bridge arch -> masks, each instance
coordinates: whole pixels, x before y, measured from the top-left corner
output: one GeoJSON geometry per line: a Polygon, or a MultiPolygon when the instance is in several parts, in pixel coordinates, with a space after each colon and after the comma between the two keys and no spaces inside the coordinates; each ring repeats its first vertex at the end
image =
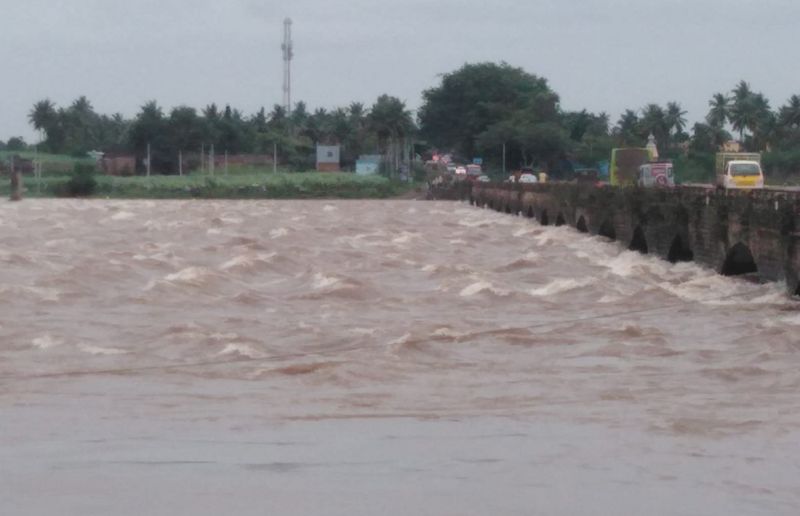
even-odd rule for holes
{"type": "Polygon", "coordinates": [[[744,244],[740,242],[729,249],[721,271],[724,276],[733,276],[759,272],[753,256],[749,248],[744,244]]]}
{"type": "Polygon", "coordinates": [[[559,212],[555,224],[558,227],[562,226],[566,224],[566,221],[563,214],[559,212]]]}
{"type": "Polygon", "coordinates": [[[534,218],[534,210],[533,205],[529,205],[526,214],[527,218],[534,218]]]}
{"type": "Polygon", "coordinates": [[[546,209],[543,209],[541,213],[539,223],[544,226],[548,226],[549,224],[549,220],[548,213],[546,209]]]}
{"type": "Polygon", "coordinates": [[[629,250],[638,252],[642,254],[648,254],[648,246],[645,234],[641,226],[636,226],[633,235],[632,240],[629,246],[629,250]]]}
{"type": "Polygon", "coordinates": [[[581,215],[578,220],[576,224],[576,228],[578,232],[584,233],[588,233],[588,227],[585,218],[581,215]]]}
{"type": "Polygon", "coordinates": [[[607,218],[600,226],[598,231],[598,235],[608,238],[612,240],[616,240],[616,231],[612,222],[607,218]]]}
{"type": "Polygon", "coordinates": [[[512,212],[511,208],[509,204],[506,204],[505,207],[505,213],[507,214],[511,214],[512,212]]]}
{"type": "Polygon", "coordinates": [[[686,262],[694,260],[694,254],[687,242],[678,233],[674,238],[670,246],[667,258],[671,263],[686,262]]]}

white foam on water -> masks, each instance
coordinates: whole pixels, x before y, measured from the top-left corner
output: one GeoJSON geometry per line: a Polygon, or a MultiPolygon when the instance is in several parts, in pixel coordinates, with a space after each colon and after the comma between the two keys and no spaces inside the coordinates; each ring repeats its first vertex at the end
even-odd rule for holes
{"type": "Polygon", "coordinates": [[[434,337],[457,338],[460,338],[466,335],[465,333],[459,332],[447,327],[441,327],[433,331],[431,335],[434,337]]]}
{"type": "Polygon", "coordinates": [[[270,237],[273,239],[277,239],[288,235],[289,233],[288,229],[282,227],[270,231],[270,237]]]}
{"type": "Polygon", "coordinates": [[[337,210],[339,209],[335,206],[330,204],[326,204],[323,208],[323,211],[326,212],[332,212],[337,210]]]}
{"type": "Polygon", "coordinates": [[[80,344],[76,347],[81,351],[93,355],[102,355],[106,356],[121,355],[127,354],[130,352],[125,350],[114,348],[107,348],[85,344],[80,344]]]}
{"type": "Polygon", "coordinates": [[[212,271],[204,267],[191,266],[181,270],[175,273],[165,276],[165,281],[173,283],[178,283],[192,285],[201,285],[207,282],[213,275],[212,271]]]}
{"type": "Polygon", "coordinates": [[[387,345],[390,348],[394,348],[405,344],[410,341],[412,337],[411,333],[405,333],[405,334],[395,339],[388,342],[387,345]]]}
{"type": "Polygon", "coordinates": [[[130,212],[124,211],[120,211],[111,216],[111,219],[115,221],[122,221],[134,219],[136,216],[135,214],[130,212]]]}
{"type": "Polygon", "coordinates": [[[529,295],[536,297],[542,297],[554,295],[566,292],[572,290],[588,286],[596,282],[597,280],[593,278],[571,279],[573,278],[563,278],[561,279],[556,279],[542,287],[533,289],[529,291],[529,295]]]}
{"type": "Polygon", "coordinates": [[[249,345],[241,343],[237,343],[229,343],[220,351],[215,356],[222,356],[237,355],[253,359],[257,359],[266,357],[265,353],[258,350],[249,345]]]}
{"type": "Polygon", "coordinates": [[[505,290],[496,288],[491,282],[481,280],[465,287],[460,291],[459,295],[462,297],[470,297],[485,291],[500,296],[506,296],[510,293],[505,290]]]}
{"type": "Polygon", "coordinates": [[[533,234],[538,234],[542,231],[541,227],[531,226],[526,226],[515,231],[513,234],[514,237],[517,238],[533,234]]]}
{"type": "Polygon", "coordinates": [[[392,238],[392,243],[397,244],[405,244],[410,242],[414,239],[419,238],[419,234],[415,233],[412,233],[404,231],[401,235],[393,239],[392,238]]]}
{"type": "Polygon", "coordinates": [[[332,287],[340,283],[341,281],[340,279],[335,277],[327,276],[317,271],[314,276],[312,285],[314,289],[321,290],[327,288],[332,287]]]}
{"type": "Polygon", "coordinates": [[[235,256],[218,267],[223,271],[227,271],[237,269],[245,269],[250,268],[260,263],[271,263],[277,254],[276,252],[271,253],[260,253],[235,256]]]}
{"type": "Polygon", "coordinates": [[[46,334],[39,337],[34,338],[31,342],[32,346],[41,350],[45,350],[53,348],[62,345],[64,341],[62,339],[54,338],[50,334],[46,334]]]}

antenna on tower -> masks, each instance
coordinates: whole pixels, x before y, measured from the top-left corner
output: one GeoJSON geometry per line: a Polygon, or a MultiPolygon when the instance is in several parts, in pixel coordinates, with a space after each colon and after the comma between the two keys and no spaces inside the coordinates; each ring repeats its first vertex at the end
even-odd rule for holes
{"type": "Polygon", "coordinates": [[[291,114],[292,109],[291,96],[291,62],[294,56],[292,37],[292,21],[289,17],[284,20],[284,41],[282,45],[284,65],[284,82],[283,87],[284,99],[284,107],[287,117],[291,114]]]}

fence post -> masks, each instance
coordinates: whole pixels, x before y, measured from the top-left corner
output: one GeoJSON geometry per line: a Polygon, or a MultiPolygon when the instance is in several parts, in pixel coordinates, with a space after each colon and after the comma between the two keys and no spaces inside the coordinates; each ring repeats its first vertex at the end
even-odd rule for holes
{"type": "Polygon", "coordinates": [[[11,158],[10,175],[11,188],[10,199],[12,201],[22,201],[22,177],[20,172],[16,170],[15,163],[16,159],[13,157],[11,158]]]}

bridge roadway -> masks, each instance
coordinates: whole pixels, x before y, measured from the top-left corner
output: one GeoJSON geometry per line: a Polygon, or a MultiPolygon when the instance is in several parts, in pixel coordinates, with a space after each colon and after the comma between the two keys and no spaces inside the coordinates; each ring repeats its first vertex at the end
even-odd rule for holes
{"type": "Polygon", "coordinates": [[[784,282],[790,295],[800,296],[800,189],[718,190],[710,186],[685,186],[677,188],[651,188],[599,186],[556,182],[541,184],[495,183],[464,183],[430,191],[432,197],[458,199],[499,211],[534,218],[544,225],[569,225],[582,232],[604,236],[617,241],[631,250],[658,255],[673,262],[694,261],[726,275],[750,274],[762,280],[784,282]]]}

